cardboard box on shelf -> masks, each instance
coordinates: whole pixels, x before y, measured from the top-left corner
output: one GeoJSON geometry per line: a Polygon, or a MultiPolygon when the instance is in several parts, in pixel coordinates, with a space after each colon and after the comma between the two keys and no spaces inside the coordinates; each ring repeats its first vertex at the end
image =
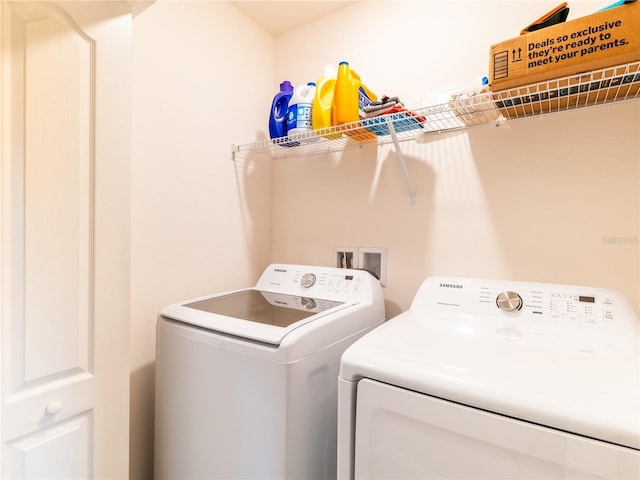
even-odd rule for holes
{"type": "Polygon", "coordinates": [[[492,46],[490,50],[489,81],[493,91],[505,89],[594,70],[640,60],[640,2],[633,2],[539,30],[507,40],[492,46]]]}

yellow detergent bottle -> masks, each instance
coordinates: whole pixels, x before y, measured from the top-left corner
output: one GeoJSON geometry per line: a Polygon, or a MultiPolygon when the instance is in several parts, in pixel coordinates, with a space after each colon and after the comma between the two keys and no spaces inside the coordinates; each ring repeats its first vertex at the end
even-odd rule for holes
{"type": "MultiPolygon", "coordinates": [[[[312,111],[312,126],[315,131],[321,130],[329,128],[333,125],[332,120],[332,106],[336,81],[337,73],[333,65],[326,65],[324,69],[323,76],[317,80],[315,94],[312,111]]],[[[339,138],[342,134],[326,134],[325,137],[329,139],[339,138]]]]}
{"type": "MultiPolygon", "coordinates": [[[[358,122],[364,118],[364,108],[369,105],[371,101],[377,100],[377,96],[365,86],[357,73],[350,68],[349,63],[344,61],[339,64],[332,105],[332,122],[334,126],[348,124],[354,122],[358,122]]],[[[344,133],[360,141],[376,140],[376,134],[366,129],[350,129],[344,133]]]]}

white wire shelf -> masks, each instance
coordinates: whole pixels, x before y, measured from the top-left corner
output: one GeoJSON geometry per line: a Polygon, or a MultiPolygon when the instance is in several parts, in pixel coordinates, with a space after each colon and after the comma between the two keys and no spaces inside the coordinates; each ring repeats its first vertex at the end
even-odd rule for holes
{"type": "Polygon", "coordinates": [[[232,146],[232,156],[253,152],[279,158],[329,153],[373,143],[379,145],[410,140],[426,134],[431,134],[489,124],[500,124],[507,120],[640,98],[640,61],[625,64],[512,88],[469,96],[459,96],[445,103],[423,107],[409,111],[378,116],[360,121],[291,136],[232,146]]]}
{"type": "Polygon", "coordinates": [[[548,113],[581,108],[640,98],[640,62],[634,62],[554,79],[534,84],[497,91],[493,93],[493,99],[505,118],[519,118],[548,113]]]}
{"type": "Polygon", "coordinates": [[[438,132],[464,128],[471,126],[501,121],[501,116],[489,93],[473,96],[473,104],[457,105],[444,104],[431,106],[398,113],[394,113],[305,133],[247,144],[231,146],[233,154],[253,152],[269,155],[275,158],[316,154],[329,153],[373,143],[379,145],[394,142],[393,131],[398,141],[410,140],[426,132],[438,132]]]}

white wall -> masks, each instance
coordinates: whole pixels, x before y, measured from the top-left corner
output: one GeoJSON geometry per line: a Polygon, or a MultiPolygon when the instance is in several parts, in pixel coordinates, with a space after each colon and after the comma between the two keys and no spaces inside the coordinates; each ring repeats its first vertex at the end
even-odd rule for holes
{"type": "MultiPolygon", "coordinates": [[[[636,102],[509,122],[500,128],[488,126],[436,138],[427,144],[405,143],[402,147],[417,195],[417,206],[411,207],[394,149],[369,147],[328,157],[315,156],[274,161],[274,184],[272,260],[328,265],[334,246],[388,247],[387,316],[391,316],[407,308],[421,280],[430,275],[458,275],[599,286],[621,290],[640,312],[639,249],[639,213],[640,105],[636,102]]],[[[558,2],[364,2],[349,6],[332,15],[277,38],[277,80],[288,79],[297,85],[320,77],[324,64],[348,60],[369,88],[380,94],[396,95],[409,104],[445,88],[468,84],[476,77],[487,73],[490,45],[519,34],[520,28],[555,6],[558,2]]],[[[611,2],[571,2],[571,19],[588,14],[611,2]]]]}
{"type": "Polygon", "coordinates": [[[156,317],[162,306],[184,299],[252,284],[270,260],[270,161],[257,159],[231,161],[231,143],[252,142],[267,121],[274,80],[274,39],[225,2],[158,1],[136,17],[133,26],[133,131],[132,209],[131,432],[131,479],[152,478],[153,432],[153,402],[156,317]],[[256,99],[264,99],[264,104],[256,106],[256,99]]]}

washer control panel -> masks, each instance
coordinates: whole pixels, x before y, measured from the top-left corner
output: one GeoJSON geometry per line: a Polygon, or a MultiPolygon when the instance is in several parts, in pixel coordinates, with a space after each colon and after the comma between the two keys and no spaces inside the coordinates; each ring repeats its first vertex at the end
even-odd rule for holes
{"type": "Polygon", "coordinates": [[[343,301],[357,301],[371,296],[373,290],[379,289],[379,281],[366,271],[326,267],[318,267],[279,264],[270,266],[263,274],[255,288],[291,294],[298,294],[308,297],[331,299],[343,301]]]}

